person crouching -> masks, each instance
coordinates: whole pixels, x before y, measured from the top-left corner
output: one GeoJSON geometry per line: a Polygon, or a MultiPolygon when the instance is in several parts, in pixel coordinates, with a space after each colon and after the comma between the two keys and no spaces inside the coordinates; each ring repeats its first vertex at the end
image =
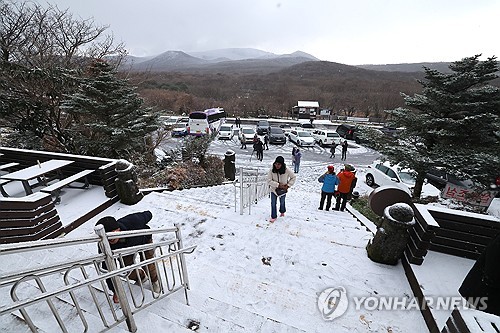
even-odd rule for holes
{"type": "MultiPolygon", "coordinates": [[[[111,216],[102,217],[95,225],[103,225],[106,232],[115,232],[147,229],[151,229],[147,224],[152,218],[152,213],[149,211],[144,211],[127,215],[117,220],[111,216]]],[[[153,243],[152,235],[145,235],[123,238],[111,239],[109,242],[111,249],[114,250],[153,243]]],[[[159,294],[160,288],[157,273],[156,266],[153,262],[142,269],[148,269],[152,284],[152,289],[159,294]]],[[[148,278],[144,271],[145,270],[135,269],[129,274],[128,278],[137,282],[139,281],[143,282],[148,278]]],[[[119,300],[111,279],[106,279],[107,286],[113,293],[113,302],[118,304],[119,300]]],[[[123,262],[126,267],[134,264],[134,260],[135,254],[123,256],[123,262]]],[[[141,260],[154,258],[154,249],[144,251],[141,255],[141,260]]],[[[103,262],[103,268],[107,269],[105,262],[103,262]]]]}

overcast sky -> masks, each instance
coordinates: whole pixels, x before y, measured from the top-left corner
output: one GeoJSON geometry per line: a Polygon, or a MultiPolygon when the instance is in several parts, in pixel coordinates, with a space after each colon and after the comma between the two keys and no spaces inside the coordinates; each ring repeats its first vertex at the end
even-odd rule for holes
{"type": "Polygon", "coordinates": [[[497,37],[500,32],[500,0],[341,0],[156,0],[49,0],[48,2],[83,18],[93,18],[96,23],[109,26],[116,39],[124,42],[129,54],[137,56],[156,55],[169,50],[188,51],[204,51],[223,48],[255,48],[278,54],[291,53],[298,50],[306,52],[322,60],[352,65],[448,61],[454,61],[481,53],[483,57],[500,56],[500,44],[497,37]]]}

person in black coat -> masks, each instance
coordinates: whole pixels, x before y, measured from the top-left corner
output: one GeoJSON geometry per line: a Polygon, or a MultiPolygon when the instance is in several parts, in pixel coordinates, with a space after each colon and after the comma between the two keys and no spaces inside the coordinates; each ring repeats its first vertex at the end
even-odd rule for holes
{"type": "Polygon", "coordinates": [[[348,147],[348,143],[346,139],[341,143],[341,160],[346,160],[346,158],[348,147]]]}
{"type": "MultiPolygon", "coordinates": [[[[100,219],[95,225],[102,224],[106,232],[114,232],[150,229],[147,224],[152,218],[152,213],[149,211],[144,211],[127,215],[117,220],[111,216],[107,216],[100,219]]],[[[123,238],[109,240],[111,249],[114,250],[153,243],[152,235],[146,235],[123,238]]],[[[140,279],[143,283],[147,277],[144,271],[147,268],[151,277],[152,287],[155,292],[159,292],[160,288],[155,264],[150,264],[142,270],[136,269],[129,274],[128,278],[137,282],[140,279]]],[[[118,297],[116,293],[111,279],[107,279],[106,282],[109,288],[113,293],[113,301],[118,304],[118,297]]],[[[141,260],[154,258],[154,250],[150,249],[141,253],[141,260]]],[[[125,266],[129,266],[133,264],[135,255],[128,255],[123,257],[123,262],[125,266]]],[[[103,268],[108,269],[104,261],[103,268]]]]}
{"type": "Polygon", "coordinates": [[[479,310],[500,316],[500,232],[496,236],[485,249],[471,269],[465,278],[459,290],[460,294],[471,304],[479,310]],[[478,298],[486,297],[486,307],[478,298]]]}
{"type": "Polygon", "coordinates": [[[257,138],[256,142],[254,143],[253,148],[257,155],[257,159],[260,161],[264,160],[263,159],[263,154],[264,146],[260,138],[257,138]]]}
{"type": "Polygon", "coordinates": [[[266,134],[264,137],[264,145],[266,150],[269,150],[268,146],[269,144],[269,134],[266,134]]]}

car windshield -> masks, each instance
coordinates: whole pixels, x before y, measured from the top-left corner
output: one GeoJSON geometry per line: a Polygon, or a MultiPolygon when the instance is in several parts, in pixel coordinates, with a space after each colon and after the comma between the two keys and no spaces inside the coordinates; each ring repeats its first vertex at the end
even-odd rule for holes
{"type": "Polygon", "coordinates": [[[279,128],[271,128],[271,133],[276,134],[283,134],[283,130],[279,128]]]}
{"type": "Polygon", "coordinates": [[[253,135],[255,132],[253,129],[244,129],[241,131],[245,134],[249,134],[253,135]]]}
{"type": "Polygon", "coordinates": [[[311,137],[312,135],[308,132],[298,132],[298,136],[303,137],[311,137]]]}
{"type": "Polygon", "coordinates": [[[229,126],[221,126],[220,131],[231,131],[231,127],[229,126]]]}
{"type": "Polygon", "coordinates": [[[337,133],[331,132],[333,133],[327,133],[327,137],[339,137],[341,136],[337,133]]]}
{"type": "Polygon", "coordinates": [[[269,125],[270,124],[266,121],[259,121],[257,126],[262,127],[268,127],[269,125]]]}
{"type": "Polygon", "coordinates": [[[400,177],[402,182],[412,185],[415,184],[415,179],[411,173],[404,171],[400,171],[399,174],[400,177]]]}

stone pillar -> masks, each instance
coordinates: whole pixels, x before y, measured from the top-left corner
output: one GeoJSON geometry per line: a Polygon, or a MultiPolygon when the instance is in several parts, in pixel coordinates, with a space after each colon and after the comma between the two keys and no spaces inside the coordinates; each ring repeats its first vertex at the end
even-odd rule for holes
{"type": "Polygon", "coordinates": [[[409,239],[408,229],[415,224],[413,209],[407,203],[397,203],[390,206],[386,207],[384,211],[382,224],[378,228],[374,238],[368,244],[366,248],[369,258],[373,261],[386,264],[396,265],[403,253],[409,239]]]}
{"type": "Polygon", "coordinates": [[[118,175],[118,176],[115,180],[116,189],[121,202],[128,205],[133,205],[139,202],[143,197],[143,193],[139,191],[137,184],[137,175],[134,168],[134,165],[125,160],[120,160],[115,164],[115,169],[118,175]]]}

